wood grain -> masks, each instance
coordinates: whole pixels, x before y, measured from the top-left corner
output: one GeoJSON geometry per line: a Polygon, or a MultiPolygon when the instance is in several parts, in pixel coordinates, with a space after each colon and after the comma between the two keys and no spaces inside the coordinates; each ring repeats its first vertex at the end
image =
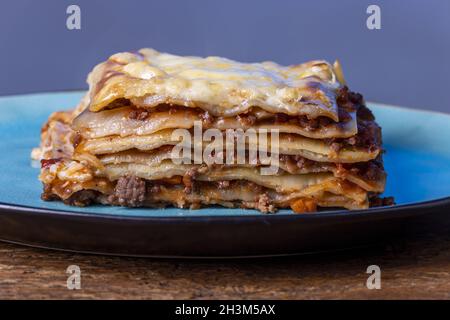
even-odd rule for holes
{"type": "Polygon", "coordinates": [[[445,212],[438,216],[421,218],[404,237],[390,240],[385,244],[369,248],[341,252],[280,258],[236,260],[166,260],[112,257],[68,253],[29,248],[11,244],[0,243],[0,298],[7,299],[149,299],[338,299],[450,299],[450,219],[445,212]],[[81,290],[67,290],[66,285],[66,268],[73,263],[81,267],[81,290]],[[373,263],[381,267],[381,290],[368,290],[366,286],[366,268],[373,263]]]}

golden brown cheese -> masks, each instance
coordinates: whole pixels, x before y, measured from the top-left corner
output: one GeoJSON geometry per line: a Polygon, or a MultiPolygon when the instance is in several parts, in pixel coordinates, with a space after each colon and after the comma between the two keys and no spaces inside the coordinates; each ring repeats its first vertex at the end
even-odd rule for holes
{"type": "Polygon", "coordinates": [[[333,67],[325,61],[314,61],[294,66],[282,66],[273,62],[251,63],[242,63],[221,57],[186,57],[158,52],[152,49],[142,49],[135,53],[126,52],[113,55],[107,61],[96,66],[88,78],[90,89],[90,111],[100,111],[119,99],[127,99],[137,106],[151,108],[163,103],[202,108],[217,116],[233,116],[244,112],[255,105],[271,113],[285,113],[291,115],[306,115],[312,119],[323,115],[339,122],[336,101],[336,90],[342,87],[333,67]]]}

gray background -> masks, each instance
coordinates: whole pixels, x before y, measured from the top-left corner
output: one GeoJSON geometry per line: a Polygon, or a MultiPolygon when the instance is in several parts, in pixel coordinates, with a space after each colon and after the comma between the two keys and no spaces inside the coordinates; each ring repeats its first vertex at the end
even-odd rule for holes
{"type": "Polygon", "coordinates": [[[450,0],[384,0],[321,0],[317,1],[233,0],[148,1],[140,0],[117,1],[97,0],[0,0],[0,95],[65,89],[86,88],[85,77],[92,67],[113,53],[147,47],[178,54],[201,55],[219,55],[243,61],[273,60],[283,64],[293,64],[313,59],[341,60],[348,83],[352,89],[362,92],[368,100],[450,112],[450,0]],[[82,12],[82,30],[70,31],[66,29],[66,7],[71,4],[79,4],[82,12]],[[381,8],[382,30],[368,30],[366,26],[366,9],[369,4],[378,4],[381,8]]]}

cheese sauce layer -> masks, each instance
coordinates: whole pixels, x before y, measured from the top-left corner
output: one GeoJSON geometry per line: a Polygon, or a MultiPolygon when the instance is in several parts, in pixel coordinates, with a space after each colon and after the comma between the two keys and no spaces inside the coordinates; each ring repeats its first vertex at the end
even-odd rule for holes
{"type": "Polygon", "coordinates": [[[251,63],[242,63],[225,58],[181,56],[158,52],[152,49],[142,49],[135,53],[126,52],[113,55],[107,61],[97,65],[87,78],[90,88],[90,100],[89,107],[91,111],[97,111],[114,106],[113,102],[125,98],[140,107],[149,108],[165,103],[201,108],[210,112],[216,116],[231,116],[245,112],[250,108],[257,106],[269,112],[293,115],[306,115],[311,118],[323,116],[339,121],[336,100],[336,91],[343,86],[338,80],[343,81],[338,62],[333,66],[325,61],[311,61],[303,64],[288,66],[282,66],[273,62],[251,63]]]}

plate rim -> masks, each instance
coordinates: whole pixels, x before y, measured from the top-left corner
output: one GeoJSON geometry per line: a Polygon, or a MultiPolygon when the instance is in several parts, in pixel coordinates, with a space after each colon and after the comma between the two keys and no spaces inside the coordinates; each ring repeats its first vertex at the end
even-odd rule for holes
{"type": "MultiPolygon", "coordinates": [[[[16,213],[27,213],[51,216],[69,217],[76,218],[95,218],[99,219],[120,221],[127,220],[151,222],[215,222],[235,220],[243,221],[244,220],[248,221],[257,219],[264,220],[305,220],[329,218],[343,218],[347,219],[368,217],[369,218],[393,213],[404,212],[413,214],[413,211],[444,207],[450,207],[450,196],[442,198],[426,201],[399,205],[378,207],[356,210],[338,210],[310,213],[312,214],[267,214],[257,213],[245,215],[235,215],[231,214],[219,215],[165,216],[141,216],[117,214],[110,214],[90,212],[82,212],[67,210],[34,207],[0,202],[0,214],[4,212],[12,211],[16,213]]],[[[161,209],[149,208],[149,210],[165,210],[161,209]]],[[[393,218],[399,216],[395,215],[393,218]]]]}

